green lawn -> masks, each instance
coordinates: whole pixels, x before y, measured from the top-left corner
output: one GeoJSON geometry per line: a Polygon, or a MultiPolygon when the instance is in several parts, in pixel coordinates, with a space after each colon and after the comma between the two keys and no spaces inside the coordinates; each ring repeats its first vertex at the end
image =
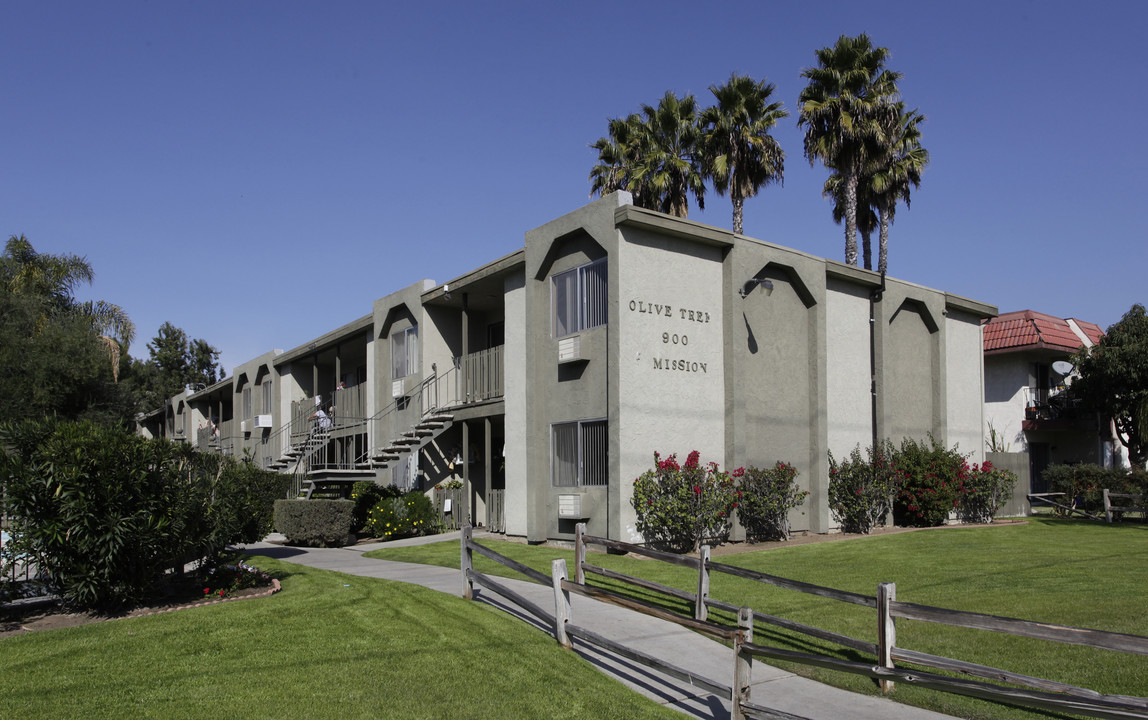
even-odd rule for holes
{"type": "MultiPolygon", "coordinates": [[[[1148,618],[1144,600],[1148,595],[1148,525],[1118,525],[1035,518],[1026,524],[987,528],[951,528],[769,550],[722,557],[717,560],[793,579],[874,596],[879,581],[895,581],[900,601],[1148,636],[1148,618]]],[[[898,623],[898,646],[990,665],[1110,693],[1148,697],[1148,657],[1138,656],[903,620],[898,623]]],[[[876,619],[874,610],[766,586],[715,572],[711,582],[711,597],[876,642],[876,619]]],[[[894,698],[965,718],[1036,718],[1037,713],[900,685],[894,698]]],[[[695,575],[689,569],[645,559],[593,554],[589,562],[687,590],[695,588],[695,575]]],[[[827,643],[758,626],[757,642],[863,661],[872,659],[827,643]]],[[[458,543],[371,552],[370,557],[458,567],[458,543]]],[[[487,546],[549,574],[550,560],[562,556],[572,565],[573,552],[488,540],[487,546]]],[[[870,680],[828,671],[787,666],[805,675],[862,692],[873,692],[870,680]]],[[[476,555],[475,566],[481,571],[503,574],[504,568],[476,555]]],[[[689,612],[688,606],[670,600],[664,604],[689,612]]]]}
{"type": "Polygon", "coordinates": [[[336,718],[596,718],[600,717],[653,718],[681,717],[612,681],[542,633],[490,607],[415,586],[328,572],[257,557],[251,561],[281,579],[284,590],[275,596],[0,639],[0,718],[163,718],[336,718]]]}

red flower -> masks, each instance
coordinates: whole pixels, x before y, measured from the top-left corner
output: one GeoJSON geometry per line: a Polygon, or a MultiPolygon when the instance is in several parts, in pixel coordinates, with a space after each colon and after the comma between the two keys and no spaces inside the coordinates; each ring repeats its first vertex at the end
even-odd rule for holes
{"type": "Polygon", "coordinates": [[[203,590],[204,594],[207,595],[211,593],[210,588],[205,587],[203,590]]]}
{"type": "Polygon", "coordinates": [[[692,487],[695,494],[700,494],[701,491],[699,486],[696,485],[692,487]]]}

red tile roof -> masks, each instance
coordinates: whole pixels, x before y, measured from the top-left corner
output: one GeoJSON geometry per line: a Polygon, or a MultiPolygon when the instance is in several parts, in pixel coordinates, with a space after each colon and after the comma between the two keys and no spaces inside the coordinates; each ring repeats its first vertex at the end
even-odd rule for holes
{"type": "MultiPolygon", "coordinates": [[[[988,321],[983,328],[983,348],[986,353],[1015,350],[1042,349],[1058,350],[1067,353],[1074,353],[1084,344],[1064,319],[1029,310],[1001,314],[988,321]]],[[[1098,342],[1103,333],[1097,324],[1074,320],[1093,343],[1098,342]]]]}

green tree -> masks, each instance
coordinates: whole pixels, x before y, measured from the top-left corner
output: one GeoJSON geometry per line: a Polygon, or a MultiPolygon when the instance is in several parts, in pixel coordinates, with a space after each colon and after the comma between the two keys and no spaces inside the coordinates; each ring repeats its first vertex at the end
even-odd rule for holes
{"type": "Polygon", "coordinates": [[[703,153],[703,169],[712,180],[717,194],[724,196],[728,191],[733,207],[733,232],[743,234],[743,208],[745,199],[756,195],[760,188],[771,182],[783,180],[784,153],[777,141],[769,133],[780,119],[789,116],[780,102],[768,102],[776,87],[772,84],[732,73],[725,85],[709,87],[718,104],[703,111],[700,116],[703,153]]]}
{"type": "Polygon", "coordinates": [[[1080,377],[1071,385],[1072,393],[1082,399],[1084,406],[1113,420],[1118,440],[1127,448],[1131,464],[1143,468],[1148,458],[1148,314],[1142,304],[1134,304],[1118,322],[1109,327],[1105,336],[1093,347],[1081,350],[1073,359],[1080,377]]]}
{"type": "Polygon", "coordinates": [[[884,68],[889,51],[885,48],[875,48],[867,35],[862,34],[853,39],[842,34],[833,48],[823,48],[817,51],[818,67],[804,69],[801,76],[810,81],[799,95],[799,127],[804,126],[804,152],[811,164],[818,159],[830,169],[841,174],[843,211],[846,241],[846,264],[857,265],[857,186],[867,162],[867,148],[882,147],[886,144],[883,130],[889,126],[888,117],[896,112],[897,86],[900,74],[884,68]]]}
{"type": "Polygon", "coordinates": [[[679,217],[687,217],[689,196],[693,196],[699,207],[704,208],[705,183],[701,168],[701,136],[698,124],[696,100],[691,94],[679,99],[673,92],[667,92],[657,106],[643,105],[640,114],[632,114],[624,119],[609,119],[609,136],[601,138],[590,146],[599,152],[598,162],[590,172],[591,194],[604,195],[623,188],[631,193],[637,206],[655,210],[679,217]]]}
{"type": "Polygon", "coordinates": [[[166,321],[159,329],[157,335],[148,345],[150,361],[156,368],[156,377],[162,398],[170,397],[189,384],[211,385],[220,378],[221,370],[218,364],[219,351],[202,339],[189,339],[186,332],[166,321]]]}
{"type": "Polygon", "coordinates": [[[38,253],[24,235],[10,237],[6,244],[3,257],[3,281],[8,292],[15,295],[39,297],[45,302],[41,325],[64,314],[78,316],[88,323],[106,349],[112,366],[113,378],[117,379],[120,358],[134,337],[135,328],[128,316],[119,306],[103,301],[76,302],[74,292],[78,284],[92,284],[95,273],[86,258],[71,254],[54,255],[38,253]]]}
{"type": "MultiPolygon", "coordinates": [[[[886,139],[886,145],[869,166],[865,183],[868,187],[869,202],[876,209],[879,220],[879,252],[878,271],[883,274],[887,272],[888,236],[898,203],[904,201],[906,208],[910,207],[912,189],[919,187],[923,170],[930,158],[928,151],[921,144],[920,124],[927,119],[916,110],[905,111],[903,103],[896,103],[897,111],[888,130],[883,134],[886,139]]],[[[869,268],[868,250],[866,256],[866,267],[869,268]]]]}

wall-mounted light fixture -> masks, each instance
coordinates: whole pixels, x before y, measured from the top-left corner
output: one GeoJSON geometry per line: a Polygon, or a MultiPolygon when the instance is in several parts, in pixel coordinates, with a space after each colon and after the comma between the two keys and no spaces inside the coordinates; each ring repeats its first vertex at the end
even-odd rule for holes
{"type": "Polygon", "coordinates": [[[739,295],[743,298],[747,297],[754,288],[759,286],[763,288],[767,296],[771,294],[774,286],[771,279],[763,278],[752,278],[745,283],[739,291],[739,295]]]}

